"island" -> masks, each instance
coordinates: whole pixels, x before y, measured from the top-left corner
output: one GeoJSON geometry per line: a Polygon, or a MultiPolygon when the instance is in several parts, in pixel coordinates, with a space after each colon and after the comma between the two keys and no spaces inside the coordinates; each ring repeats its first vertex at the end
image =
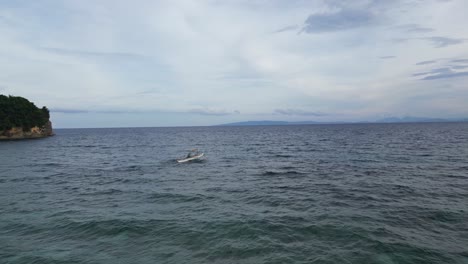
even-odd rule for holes
{"type": "Polygon", "coordinates": [[[0,94],[0,140],[11,140],[28,139],[48,137],[53,135],[52,124],[50,120],[49,110],[45,106],[41,108],[36,107],[36,105],[25,98],[17,96],[6,96],[0,94]]]}

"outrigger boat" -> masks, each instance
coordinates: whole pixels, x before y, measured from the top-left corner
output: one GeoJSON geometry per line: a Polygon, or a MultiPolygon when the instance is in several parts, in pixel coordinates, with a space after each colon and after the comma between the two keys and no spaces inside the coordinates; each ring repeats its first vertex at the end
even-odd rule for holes
{"type": "Polygon", "coordinates": [[[198,149],[193,149],[191,150],[190,150],[186,157],[182,159],[178,159],[177,161],[178,163],[182,163],[186,162],[193,161],[197,160],[204,156],[204,153],[199,152],[198,149]]]}

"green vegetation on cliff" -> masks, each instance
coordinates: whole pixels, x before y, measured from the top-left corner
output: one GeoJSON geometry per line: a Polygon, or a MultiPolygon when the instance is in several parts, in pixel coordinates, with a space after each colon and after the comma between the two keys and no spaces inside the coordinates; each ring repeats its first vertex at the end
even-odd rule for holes
{"type": "Polygon", "coordinates": [[[29,131],[33,127],[37,126],[42,128],[48,122],[50,117],[49,110],[45,107],[40,108],[36,107],[33,103],[23,97],[11,96],[0,95],[0,130],[8,130],[14,127],[21,127],[25,131],[29,131]]]}

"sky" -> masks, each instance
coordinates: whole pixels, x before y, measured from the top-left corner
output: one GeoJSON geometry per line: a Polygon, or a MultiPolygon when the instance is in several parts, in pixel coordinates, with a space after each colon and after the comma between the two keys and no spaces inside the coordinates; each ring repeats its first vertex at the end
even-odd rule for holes
{"type": "Polygon", "coordinates": [[[388,117],[412,116],[446,118],[468,118],[468,15],[468,0],[316,0],[180,0],[159,1],[155,0],[44,0],[40,1],[18,0],[0,0],[0,94],[23,96],[40,107],[47,106],[51,112],[51,120],[56,128],[88,127],[179,126],[211,125],[250,120],[317,121],[370,121],[388,117]]]}

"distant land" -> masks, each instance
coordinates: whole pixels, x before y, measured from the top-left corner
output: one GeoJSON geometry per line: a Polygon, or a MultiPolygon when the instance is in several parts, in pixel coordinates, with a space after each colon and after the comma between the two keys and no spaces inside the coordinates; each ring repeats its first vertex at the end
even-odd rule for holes
{"type": "Polygon", "coordinates": [[[261,121],[250,121],[222,124],[218,126],[258,126],[265,125],[263,126],[272,125],[297,125],[320,124],[352,124],[375,123],[419,123],[442,122],[468,122],[468,118],[450,119],[434,118],[418,117],[414,117],[408,116],[403,118],[395,117],[390,117],[381,119],[374,121],[347,122],[343,121],[328,122],[314,121],[299,121],[295,122],[281,121],[271,121],[267,120],[261,121]]]}

